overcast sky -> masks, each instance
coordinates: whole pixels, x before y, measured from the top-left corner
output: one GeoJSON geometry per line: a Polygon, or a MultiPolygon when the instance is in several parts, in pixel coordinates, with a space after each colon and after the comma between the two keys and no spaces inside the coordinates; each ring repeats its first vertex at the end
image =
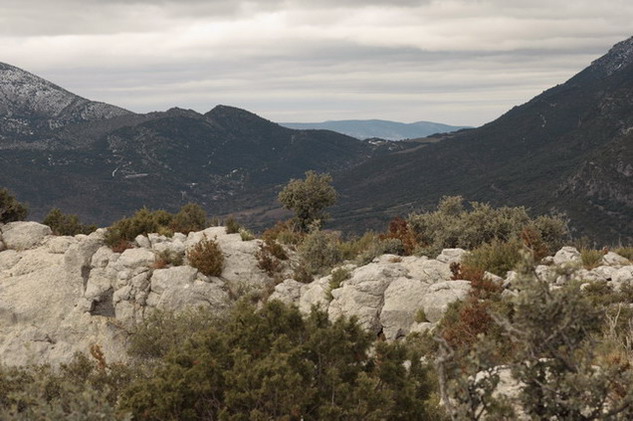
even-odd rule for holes
{"type": "Polygon", "coordinates": [[[331,119],[376,118],[408,122],[427,120],[453,124],[480,125],[577,73],[617,42],[633,35],[633,1],[625,0],[229,0],[0,0],[0,61],[22,67],[87,98],[111,103],[138,112],[163,110],[176,106],[206,112],[218,103],[245,108],[274,121],[319,121],[331,119]]]}

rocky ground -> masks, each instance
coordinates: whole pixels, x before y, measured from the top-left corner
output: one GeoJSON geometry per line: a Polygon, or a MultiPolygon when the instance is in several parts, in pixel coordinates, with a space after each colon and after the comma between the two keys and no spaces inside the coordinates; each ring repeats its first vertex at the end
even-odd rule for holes
{"type": "MultiPolygon", "coordinates": [[[[222,312],[247,291],[271,292],[268,298],[295,304],[306,313],[316,304],[327,310],[330,317],[356,316],[363,327],[390,340],[430,329],[440,320],[451,302],[465,298],[471,288],[468,281],[451,279],[450,263],[459,262],[466,251],[459,249],[446,249],[436,257],[383,255],[364,265],[347,264],[342,266],[350,275],[338,285],[332,282],[332,274],[305,284],[289,278],[290,271],[285,271],[286,279],[275,285],[274,280],[258,267],[256,255],[262,240],[242,241],[240,234],[227,234],[225,227],[215,227],[186,235],[178,233],[169,238],[156,234],[137,237],[134,247],[117,254],[105,245],[103,228],[89,235],[53,236],[49,227],[33,222],[15,222],[0,226],[0,362],[9,365],[49,362],[54,365],[69,361],[75,352],[87,352],[92,344],[100,345],[108,361],[124,360],[127,341],[135,326],[156,309],[174,311],[203,306],[222,312]],[[206,277],[187,263],[186,250],[205,237],[216,239],[225,257],[224,269],[219,277],[206,277]],[[184,262],[179,267],[164,263],[165,255],[183,258],[184,262]]],[[[537,268],[537,273],[552,280],[553,287],[573,279],[606,281],[617,290],[623,283],[633,282],[633,263],[611,251],[604,256],[600,265],[590,271],[580,268],[580,253],[572,247],[564,247],[553,256],[547,257],[537,268]]],[[[515,273],[509,272],[505,278],[488,275],[510,289],[515,273]]]]}

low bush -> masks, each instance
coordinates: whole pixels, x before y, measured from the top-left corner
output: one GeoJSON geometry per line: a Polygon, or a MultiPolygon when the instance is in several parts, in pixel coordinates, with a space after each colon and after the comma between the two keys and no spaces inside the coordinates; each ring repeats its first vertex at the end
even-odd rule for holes
{"type": "Polygon", "coordinates": [[[257,266],[261,269],[266,272],[268,276],[273,276],[281,271],[283,266],[279,258],[274,255],[266,242],[259,245],[259,250],[257,251],[255,256],[257,261],[257,266]]]}
{"type": "Polygon", "coordinates": [[[562,215],[542,216],[532,219],[524,207],[506,207],[494,208],[487,204],[471,202],[467,208],[463,202],[463,198],[459,196],[443,197],[435,211],[410,215],[407,221],[415,234],[417,240],[421,245],[419,251],[424,254],[435,256],[445,248],[453,248],[458,247],[470,250],[495,240],[502,242],[521,238],[527,228],[529,232],[529,241],[538,241],[540,247],[545,247],[549,251],[558,250],[569,238],[568,222],[562,215]]]}
{"type": "Polygon", "coordinates": [[[239,231],[240,237],[242,241],[250,241],[255,239],[255,237],[253,233],[249,230],[243,227],[239,229],[239,231]]]}
{"type": "Polygon", "coordinates": [[[600,266],[603,257],[605,253],[601,250],[585,249],[580,250],[583,267],[588,270],[590,270],[600,266]]]}
{"type": "Polygon", "coordinates": [[[27,217],[28,209],[26,205],[17,201],[17,199],[5,187],[0,190],[0,223],[6,223],[23,220],[27,217]]]}
{"type": "Polygon", "coordinates": [[[339,247],[341,254],[342,260],[355,260],[362,254],[375,247],[381,241],[379,235],[372,231],[369,231],[364,233],[361,237],[354,238],[340,242],[339,247]]]}
{"type": "Polygon", "coordinates": [[[187,251],[187,258],[191,266],[196,268],[205,275],[210,276],[220,276],[222,272],[224,264],[224,256],[218,243],[213,239],[208,239],[206,237],[197,243],[187,251]]]}
{"type": "Polygon", "coordinates": [[[499,276],[505,277],[507,272],[514,269],[517,264],[521,259],[521,251],[522,245],[520,241],[515,240],[504,242],[497,240],[493,240],[492,242],[483,244],[464,256],[462,263],[463,267],[469,270],[487,271],[499,276]]]}
{"type": "Polygon", "coordinates": [[[298,247],[300,257],[306,270],[313,274],[323,273],[341,261],[341,254],[338,246],[339,240],[337,235],[319,230],[315,230],[306,236],[302,243],[298,247]]]}
{"type": "Polygon", "coordinates": [[[65,214],[58,208],[53,208],[47,215],[43,221],[43,225],[48,225],[51,229],[54,235],[64,235],[73,236],[79,234],[89,234],[98,228],[94,225],[85,225],[81,223],[77,215],[65,214]]]}
{"type": "Polygon", "coordinates": [[[153,364],[148,377],[138,377],[120,397],[120,409],[132,412],[135,420],[177,420],[222,419],[233,420],[302,419],[306,421],[345,419],[442,420],[441,409],[430,401],[433,385],[429,371],[420,361],[420,356],[404,343],[379,343],[371,350],[373,342],[371,335],[363,331],[354,320],[341,319],[335,322],[329,321],[326,313],[315,310],[305,319],[296,308],[286,306],[278,301],[270,301],[259,311],[242,301],[226,321],[181,337],[178,346],[165,356],[162,364],[153,364]]]}
{"type": "Polygon", "coordinates": [[[225,222],[226,232],[228,234],[232,234],[239,233],[241,226],[233,216],[229,216],[225,222]]]}
{"type": "Polygon", "coordinates": [[[265,240],[274,240],[282,244],[292,246],[296,246],[303,241],[305,234],[299,231],[296,227],[294,222],[290,220],[286,221],[277,221],[274,226],[264,231],[261,237],[265,240]]]}
{"type": "Polygon", "coordinates": [[[200,205],[193,203],[189,203],[183,206],[182,206],[178,213],[174,215],[169,224],[169,228],[174,232],[186,233],[200,231],[207,227],[207,215],[205,210],[200,205]]]}
{"type": "Polygon", "coordinates": [[[633,247],[619,247],[614,250],[614,252],[621,256],[626,258],[630,261],[633,262],[633,247]]]}
{"type": "Polygon", "coordinates": [[[402,247],[402,254],[407,256],[412,255],[419,245],[416,234],[410,225],[408,221],[400,217],[395,217],[389,224],[387,233],[380,236],[381,240],[388,239],[394,239],[399,240],[402,247]]]}
{"type": "Polygon", "coordinates": [[[177,214],[172,214],[164,210],[158,210],[152,211],[147,208],[143,208],[137,211],[132,217],[120,219],[111,225],[106,232],[105,239],[107,245],[111,247],[121,248],[121,245],[127,242],[131,243],[139,235],[146,235],[150,233],[156,233],[170,237],[176,232],[181,232],[186,234],[192,231],[199,231],[207,227],[206,218],[206,213],[198,204],[188,203],[181,208],[177,214]]]}
{"type": "Polygon", "coordinates": [[[107,231],[105,237],[106,244],[112,247],[124,241],[131,242],[139,235],[145,235],[149,233],[161,233],[170,234],[168,227],[172,220],[173,216],[164,210],[152,211],[146,208],[142,208],[135,213],[131,218],[124,218],[115,222],[107,231]]]}

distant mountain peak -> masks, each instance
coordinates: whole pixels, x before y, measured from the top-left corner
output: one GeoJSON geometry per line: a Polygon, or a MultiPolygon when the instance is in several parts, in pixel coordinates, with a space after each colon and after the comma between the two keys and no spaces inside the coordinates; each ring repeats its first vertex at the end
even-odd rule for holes
{"type": "Polygon", "coordinates": [[[633,37],[631,37],[614,45],[607,54],[599,58],[593,62],[591,68],[598,71],[606,76],[609,76],[627,67],[633,63],[633,37]]]}
{"type": "Polygon", "coordinates": [[[103,103],[91,101],[76,95],[44,79],[17,67],[4,63],[0,63],[0,115],[9,118],[15,117],[32,119],[55,120],[55,124],[59,125],[68,122],[98,120],[110,118],[132,113],[121,108],[103,103]]]}

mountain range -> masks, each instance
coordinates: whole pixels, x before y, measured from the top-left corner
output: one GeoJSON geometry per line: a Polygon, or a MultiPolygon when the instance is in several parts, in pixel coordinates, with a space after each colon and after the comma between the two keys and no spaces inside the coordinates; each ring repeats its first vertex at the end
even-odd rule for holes
{"type": "Polygon", "coordinates": [[[430,136],[423,139],[396,142],[359,139],[328,130],[298,130],[286,128],[244,110],[221,105],[204,114],[176,108],[142,115],[106,104],[89,101],[25,71],[9,65],[0,64],[0,186],[10,188],[20,200],[28,202],[34,218],[42,218],[52,206],[79,215],[87,222],[105,225],[144,206],[174,210],[188,201],[199,202],[213,215],[237,214],[238,219],[257,229],[285,216],[275,198],[282,185],[309,169],[332,172],[341,199],[333,211],[332,227],[358,230],[369,228],[382,229],[390,217],[434,206],[442,195],[461,194],[465,199],[531,207],[533,213],[566,212],[577,235],[586,234],[604,243],[633,241],[633,38],[623,41],[570,80],[547,91],[480,128],[430,136]]]}
{"type": "Polygon", "coordinates": [[[453,126],[444,124],[425,121],[420,121],[412,123],[404,123],[384,120],[372,119],[370,120],[346,120],[328,121],[316,123],[279,123],[285,127],[302,130],[313,129],[331,130],[360,139],[367,139],[376,138],[390,140],[414,139],[419,138],[426,137],[433,134],[451,132],[467,128],[467,126],[453,126]]]}

